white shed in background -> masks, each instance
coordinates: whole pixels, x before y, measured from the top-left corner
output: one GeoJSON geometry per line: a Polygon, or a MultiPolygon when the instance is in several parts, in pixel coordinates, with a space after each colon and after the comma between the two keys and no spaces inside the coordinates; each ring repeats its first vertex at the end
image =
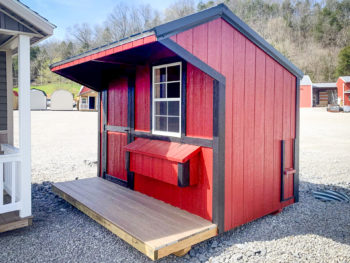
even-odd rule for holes
{"type": "Polygon", "coordinates": [[[46,110],[47,108],[47,96],[45,92],[41,90],[35,89],[31,89],[30,97],[31,101],[31,110],[46,110]]]}
{"type": "Polygon", "coordinates": [[[65,90],[56,90],[51,96],[51,110],[73,110],[73,94],[65,90]]]}

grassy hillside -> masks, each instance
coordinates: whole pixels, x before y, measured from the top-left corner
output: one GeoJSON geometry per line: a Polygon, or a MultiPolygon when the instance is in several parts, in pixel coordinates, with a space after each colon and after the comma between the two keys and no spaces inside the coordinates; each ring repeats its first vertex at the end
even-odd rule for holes
{"type": "MultiPolygon", "coordinates": [[[[81,85],[71,82],[69,83],[52,83],[40,86],[31,86],[31,88],[33,88],[38,89],[43,91],[47,94],[48,98],[50,98],[52,93],[56,90],[62,89],[71,92],[74,96],[74,98],[76,98],[79,92],[81,85]]],[[[19,89],[17,88],[13,89],[17,91],[19,89]]]]}

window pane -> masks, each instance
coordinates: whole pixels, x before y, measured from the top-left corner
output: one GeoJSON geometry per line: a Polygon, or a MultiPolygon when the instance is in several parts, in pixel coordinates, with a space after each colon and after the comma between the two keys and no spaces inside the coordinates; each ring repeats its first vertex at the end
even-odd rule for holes
{"type": "Polygon", "coordinates": [[[178,65],[176,66],[168,67],[167,70],[167,79],[168,77],[167,81],[179,81],[180,79],[180,66],[178,65]]]}
{"type": "Polygon", "coordinates": [[[179,116],[179,112],[180,104],[178,101],[172,101],[168,102],[168,115],[175,116],[179,116]]]}
{"type": "Polygon", "coordinates": [[[161,82],[165,82],[166,80],[166,68],[164,67],[165,68],[161,68],[155,69],[155,81],[156,83],[161,82]]]}
{"type": "Polygon", "coordinates": [[[166,84],[155,84],[155,98],[166,98],[166,84]]]}
{"type": "Polygon", "coordinates": [[[167,115],[167,102],[155,102],[156,109],[155,114],[158,115],[167,115]]]}
{"type": "Polygon", "coordinates": [[[179,132],[179,117],[168,117],[168,131],[171,132],[179,132]]]}
{"type": "Polygon", "coordinates": [[[178,82],[176,83],[168,83],[167,86],[167,97],[170,98],[180,98],[180,83],[178,82]]]}
{"type": "Polygon", "coordinates": [[[156,116],[155,119],[155,130],[162,131],[167,131],[167,117],[160,117],[156,116]]]}

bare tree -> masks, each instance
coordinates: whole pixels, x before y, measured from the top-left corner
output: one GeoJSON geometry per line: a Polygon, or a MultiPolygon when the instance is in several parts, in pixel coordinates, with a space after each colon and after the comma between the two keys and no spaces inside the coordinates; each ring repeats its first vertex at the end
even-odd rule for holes
{"type": "Polygon", "coordinates": [[[85,23],[84,23],[80,25],[78,24],[73,27],[75,28],[69,28],[68,30],[69,32],[74,38],[77,41],[80,48],[80,52],[82,52],[90,49],[94,47],[94,33],[92,29],[89,24],[85,23]]]}
{"type": "Polygon", "coordinates": [[[196,10],[195,6],[195,2],[192,0],[178,0],[172,4],[167,8],[164,10],[165,21],[169,21],[177,19],[191,14],[195,12],[196,10]]]}

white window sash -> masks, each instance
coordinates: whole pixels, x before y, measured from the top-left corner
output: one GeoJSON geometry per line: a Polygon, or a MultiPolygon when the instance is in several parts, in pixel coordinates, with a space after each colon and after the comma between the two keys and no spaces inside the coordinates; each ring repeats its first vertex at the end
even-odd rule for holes
{"type": "MultiPolygon", "coordinates": [[[[181,137],[181,118],[182,120],[181,111],[181,106],[182,90],[182,63],[180,62],[174,62],[176,63],[165,64],[157,66],[152,67],[152,133],[158,135],[177,137],[181,137]],[[170,83],[179,83],[180,94],[180,98],[156,98],[155,95],[155,88],[156,84],[167,84],[170,83]],[[178,117],[179,119],[179,132],[175,132],[161,131],[155,129],[155,118],[156,116],[161,117],[166,117],[168,121],[168,117],[178,117]],[[155,82],[155,73],[156,69],[165,68],[171,67],[172,66],[180,66],[179,79],[178,81],[169,81],[155,82]],[[169,115],[156,115],[155,111],[156,107],[155,106],[156,102],[172,102],[170,101],[175,101],[179,102],[179,116],[169,115]]],[[[166,72],[166,79],[167,77],[167,70],[166,72]]],[[[167,128],[168,126],[168,122],[167,123],[167,128]]]]}

